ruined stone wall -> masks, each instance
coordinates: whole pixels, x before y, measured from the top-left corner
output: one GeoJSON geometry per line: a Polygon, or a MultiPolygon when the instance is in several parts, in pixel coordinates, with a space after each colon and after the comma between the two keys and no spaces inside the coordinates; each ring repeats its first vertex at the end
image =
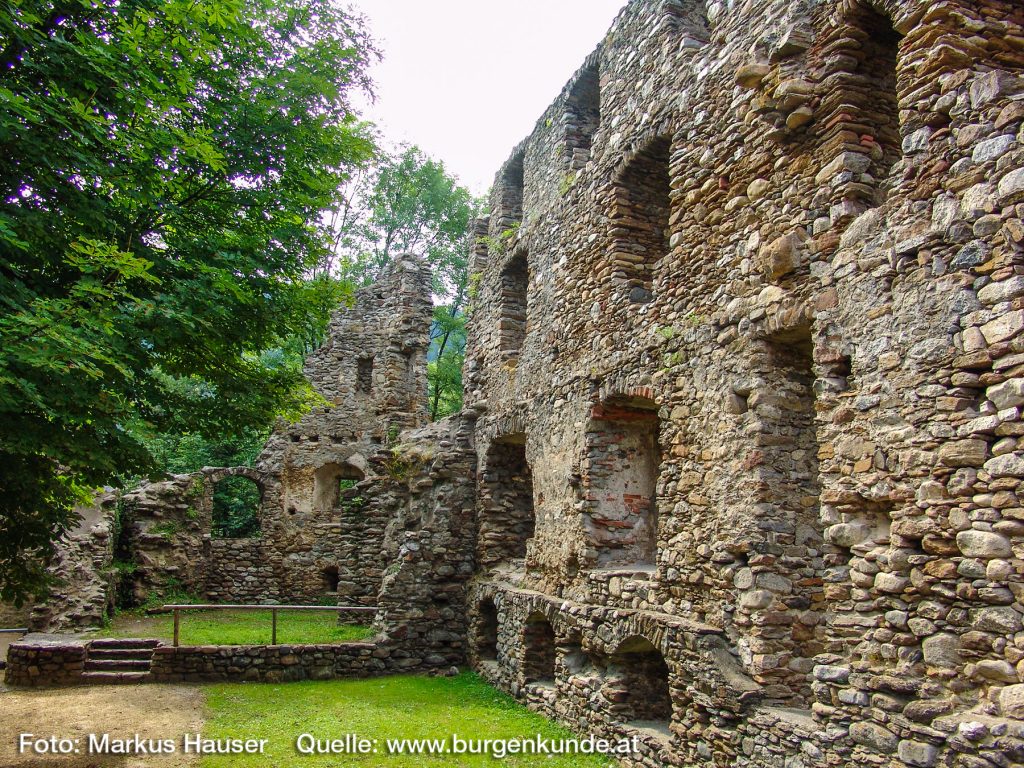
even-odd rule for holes
{"type": "Polygon", "coordinates": [[[29,618],[32,607],[31,603],[25,604],[19,607],[6,603],[0,603],[0,628],[23,628],[28,626],[29,618]]]}
{"type": "Polygon", "coordinates": [[[142,604],[152,596],[174,593],[202,594],[206,584],[206,561],[204,557],[203,540],[210,532],[211,520],[205,477],[200,473],[177,475],[163,481],[145,484],[124,494],[121,503],[121,532],[118,544],[119,554],[128,566],[123,577],[129,582],[122,592],[137,604],[142,604]]]}
{"type": "Polygon", "coordinates": [[[381,509],[388,522],[379,562],[384,567],[375,626],[381,632],[381,644],[389,649],[388,659],[393,669],[436,668],[463,664],[466,659],[467,584],[473,573],[473,559],[476,459],[472,443],[475,413],[464,412],[414,431],[402,433],[400,443],[374,457],[380,479],[369,492],[366,507],[381,509]]]}
{"type": "Polygon", "coordinates": [[[185,592],[220,602],[261,602],[375,604],[383,575],[381,554],[389,510],[382,507],[364,509],[364,496],[374,477],[367,460],[402,431],[426,422],[426,355],[432,311],[430,270],[419,258],[400,255],[385,269],[375,284],[357,291],[353,305],[339,309],[332,318],[324,345],[309,356],[304,370],[308,380],[326,402],[295,424],[280,423],[252,468],[210,468],[144,486],[124,495],[125,525],[122,548],[133,565],[131,592],[139,604],[154,595],[185,592]],[[259,532],[250,539],[212,539],[213,496],[220,480],[241,476],[255,483],[260,493],[259,532]]]}
{"type": "Polygon", "coordinates": [[[75,630],[101,626],[107,617],[112,615],[116,596],[117,574],[114,564],[117,498],[115,494],[103,492],[99,495],[91,505],[75,508],[79,518],[78,524],[57,542],[54,555],[47,568],[53,580],[47,599],[32,605],[26,626],[36,631],[50,632],[75,630]]]}
{"type": "Polygon", "coordinates": [[[367,466],[368,458],[403,430],[426,423],[426,356],[432,312],[430,268],[421,260],[409,255],[396,257],[374,284],[358,291],[353,306],[339,309],[332,318],[325,343],[306,360],[305,375],[326,402],[295,424],[280,424],[255,465],[266,477],[261,530],[271,552],[276,553],[275,570],[282,599],[312,602],[336,596],[372,605],[382,573],[376,564],[362,570],[359,557],[380,551],[385,521],[360,514],[360,490],[339,487],[342,480],[357,483],[373,473],[367,466]]]}
{"type": "MultiPolygon", "coordinates": [[[[481,471],[478,593],[498,602],[497,681],[521,693],[527,676],[501,647],[526,648],[530,621],[514,595],[523,591],[570,603],[580,616],[583,651],[632,615],[646,618],[645,640],[667,664],[673,710],[644,732],[661,745],[640,764],[791,765],[795,764],[984,765],[1021,760],[1024,538],[1016,491],[1024,470],[1018,448],[1024,245],[1024,11],[1018,3],[902,0],[753,3],[634,0],[496,177],[487,234],[478,244],[474,267],[480,276],[465,373],[467,405],[481,411],[475,438],[481,471]],[[706,692],[715,686],[659,635],[680,617],[714,629],[752,689],[734,710],[706,692]],[[524,443],[535,521],[510,568],[509,544],[532,526],[509,514],[503,536],[496,534],[488,462],[510,442],[524,443]]],[[[617,664],[598,659],[580,669],[556,665],[552,694],[529,699],[567,720],[629,731],[615,711],[617,664]]],[[[563,614],[551,615],[559,657],[576,652],[563,614]]],[[[471,622],[484,627],[490,607],[471,603],[471,622]]]]}

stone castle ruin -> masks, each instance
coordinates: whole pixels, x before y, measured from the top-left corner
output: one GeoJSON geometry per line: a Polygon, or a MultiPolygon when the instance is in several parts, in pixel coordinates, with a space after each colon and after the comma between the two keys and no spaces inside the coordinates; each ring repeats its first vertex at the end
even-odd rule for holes
{"type": "MultiPolygon", "coordinates": [[[[1024,148],[1024,5],[1010,0],[810,0],[793,2],[634,0],[495,178],[489,218],[477,223],[473,269],[479,280],[466,357],[464,412],[443,422],[425,424],[423,373],[430,300],[427,270],[408,257],[333,322],[331,342],[308,363],[309,378],[332,405],[277,431],[254,469],[213,470],[125,494],[139,594],[175,579],[221,601],[329,600],[377,607],[375,643],[312,651],[274,674],[295,677],[432,669],[464,663],[531,706],[580,731],[640,738],[630,765],[1000,767],[1024,764],[1024,148]],[[261,535],[251,541],[209,539],[211,484],[230,473],[247,475],[262,488],[261,535]]],[[[241,674],[227,651],[157,649],[154,679],[225,679],[241,674]]],[[[33,680],[14,663],[15,683],[33,680]]]]}

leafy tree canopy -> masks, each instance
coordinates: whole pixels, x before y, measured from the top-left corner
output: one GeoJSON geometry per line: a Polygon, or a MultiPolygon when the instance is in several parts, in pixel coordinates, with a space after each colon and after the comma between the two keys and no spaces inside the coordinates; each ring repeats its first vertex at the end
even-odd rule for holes
{"type": "Polygon", "coordinates": [[[316,338],[341,290],[336,280],[305,278],[328,254],[333,240],[319,212],[336,207],[349,170],[373,156],[373,143],[367,129],[353,118],[347,97],[354,88],[367,87],[366,63],[375,54],[358,19],[328,0],[0,0],[0,421],[0,600],[21,600],[46,581],[42,569],[53,539],[74,522],[72,507],[93,488],[152,468],[154,458],[129,421],[159,432],[217,436],[263,429],[276,415],[300,412],[312,398],[295,357],[259,354],[289,338],[316,338]]]}

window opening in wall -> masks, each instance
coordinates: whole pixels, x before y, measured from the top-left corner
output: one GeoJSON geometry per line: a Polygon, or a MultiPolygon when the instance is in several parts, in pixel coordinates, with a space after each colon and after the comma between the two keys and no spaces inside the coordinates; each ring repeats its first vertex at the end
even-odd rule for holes
{"type": "Polygon", "coordinates": [[[480,483],[481,513],[479,517],[478,548],[478,560],[482,567],[492,567],[500,564],[520,561],[526,556],[527,542],[534,535],[535,521],[532,472],[526,457],[526,434],[520,433],[497,438],[489,447],[480,483]]]}
{"type": "Polygon", "coordinates": [[[669,252],[670,182],[669,164],[671,142],[668,137],[660,137],[651,141],[633,156],[616,180],[610,218],[612,230],[611,249],[611,272],[613,281],[624,286],[630,302],[640,304],[652,301],[657,265],[669,252]]]}
{"type": "Polygon", "coordinates": [[[862,55],[857,72],[867,100],[866,109],[863,113],[874,132],[874,137],[881,150],[881,158],[875,157],[881,179],[885,178],[894,164],[902,158],[902,143],[899,120],[899,105],[897,91],[897,67],[901,36],[896,32],[891,21],[885,16],[860,3],[858,26],[865,36],[862,43],[862,55]]]}
{"type": "Polygon", "coordinates": [[[499,624],[497,608],[493,600],[485,599],[479,605],[479,612],[477,624],[477,641],[476,645],[478,655],[481,660],[497,660],[497,652],[499,624]]]}
{"type": "Polygon", "coordinates": [[[812,657],[824,651],[819,623],[807,619],[822,614],[824,595],[820,578],[824,570],[824,545],[820,515],[820,492],[812,340],[810,327],[805,325],[778,333],[766,341],[764,362],[757,365],[765,386],[758,392],[754,407],[761,428],[759,444],[765,460],[757,469],[764,529],[772,531],[770,544],[777,556],[771,568],[774,573],[760,576],[764,584],[777,585],[771,604],[752,611],[751,622],[759,623],[758,609],[772,616],[773,632],[768,639],[773,648],[763,651],[790,657],[787,664],[753,671],[756,680],[765,685],[766,697],[802,707],[809,701],[812,657]]]}
{"type": "Polygon", "coordinates": [[[657,553],[657,504],[656,489],[660,468],[660,454],[658,442],[659,422],[656,403],[645,398],[611,398],[593,408],[586,439],[589,463],[587,499],[589,503],[589,528],[599,567],[633,567],[654,565],[657,553]]]}
{"type": "Polygon", "coordinates": [[[710,28],[706,2],[702,0],[663,0],[661,8],[663,19],[680,33],[693,40],[705,42],[710,39],[710,28]]]}
{"type": "Polygon", "coordinates": [[[364,478],[364,474],[357,468],[349,464],[332,462],[321,466],[314,473],[314,482],[312,504],[313,512],[328,512],[337,507],[342,493],[364,478]]]}
{"type": "Polygon", "coordinates": [[[322,574],[324,591],[328,593],[337,593],[339,584],[339,568],[335,565],[331,565],[323,569],[322,574]]]}
{"type": "Polygon", "coordinates": [[[260,520],[259,515],[262,498],[262,491],[255,481],[243,476],[229,476],[218,481],[213,485],[211,534],[213,538],[251,538],[258,537],[260,533],[260,520]]]}
{"type": "Polygon", "coordinates": [[[503,232],[521,223],[524,217],[523,203],[524,199],[524,156],[521,150],[509,160],[501,174],[499,194],[500,198],[498,214],[499,232],[503,232]]]}
{"type": "Polygon", "coordinates": [[[660,651],[644,637],[636,636],[623,641],[607,660],[606,681],[602,689],[615,719],[635,727],[666,730],[672,718],[672,702],[669,683],[669,669],[660,651]]]}
{"type": "Polygon", "coordinates": [[[590,159],[593,137],[600,123],[600,77],[596,61],[582,68],[571,89],[566,103],[565,124],[565,140],[569,166],[572,170],[582,168],[590,159]]]}
{"type": "Polygon", "coordinates": [[[851,180],[835,189],[841,199],[868,205],[881,204],[886,194],[885,182],[895,164],[902,159],[902,140],[900,127],[897,77],[901,36],[896,32],[890,19],[873,8],[864,0],[847,3],[842,26],[835,37],[843,42],[836,48],[834,58],[840,69],[827,78],[834,84],[823,94],[821,103],[815,111],[820,121],[829,125],[836,138],[833,142],[846,156],[843,165],[851,180]],[[859,141],[838,140],[840,134],[857,136],[859,141]]]}
{"type": "Polygon", "coordinates": [[[360,357],[357,363],[357,376],[356,383],[358,391],[364,393],[370,393],[372,389],[374,361],[372,357],[360,357]]]}
{"type": "Polygon", "coordinates": [[[524,342],[527,330],[529,273],[527,252],[518,250],[501,272],[499,334],[500,349],[502,356],[508,358],[517,357],[524,342]]]}
{"type": "Polygon", "coordinates": [[[555,680],[556,645],[554,630],[547,618],[540,614],[534,614],[528,618],[524,628],[523,643],[523,674],[525,683],[542,683],[553,684],[555,680]]]}

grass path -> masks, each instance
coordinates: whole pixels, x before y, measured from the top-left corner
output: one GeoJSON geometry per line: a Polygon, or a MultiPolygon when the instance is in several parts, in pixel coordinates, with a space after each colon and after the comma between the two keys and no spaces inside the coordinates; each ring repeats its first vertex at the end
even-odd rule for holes
{"type": "Polygon", "coordinates": [[[385,739],[444,738],[456,733],[462,738],[493,739],[521,738],[540,734],[548,738],[565,738],[571,733],[529,710],[469,672],[453,678],[402,676],[364,680],[309,682],[278,685],[230,684],[207,687],[208,718],[203,735],[213,738],[266,738],[270,742],[264,755],[206,756],[201,763],[202,768],[276,768],[285,766],[383,768],[405,768],[413,766],[485,766],[583,768],[614,765],[606,758],[578,755],[561,756],[511,755],[499,761],[489,756],[448,754],[435,756],[387,754],[385,739]],[[322,739],[342,739],[349,733],[379,741],[379,753],[366,755],[299,755],[295,746],[296,737],[305,732],[322,739]]]}

